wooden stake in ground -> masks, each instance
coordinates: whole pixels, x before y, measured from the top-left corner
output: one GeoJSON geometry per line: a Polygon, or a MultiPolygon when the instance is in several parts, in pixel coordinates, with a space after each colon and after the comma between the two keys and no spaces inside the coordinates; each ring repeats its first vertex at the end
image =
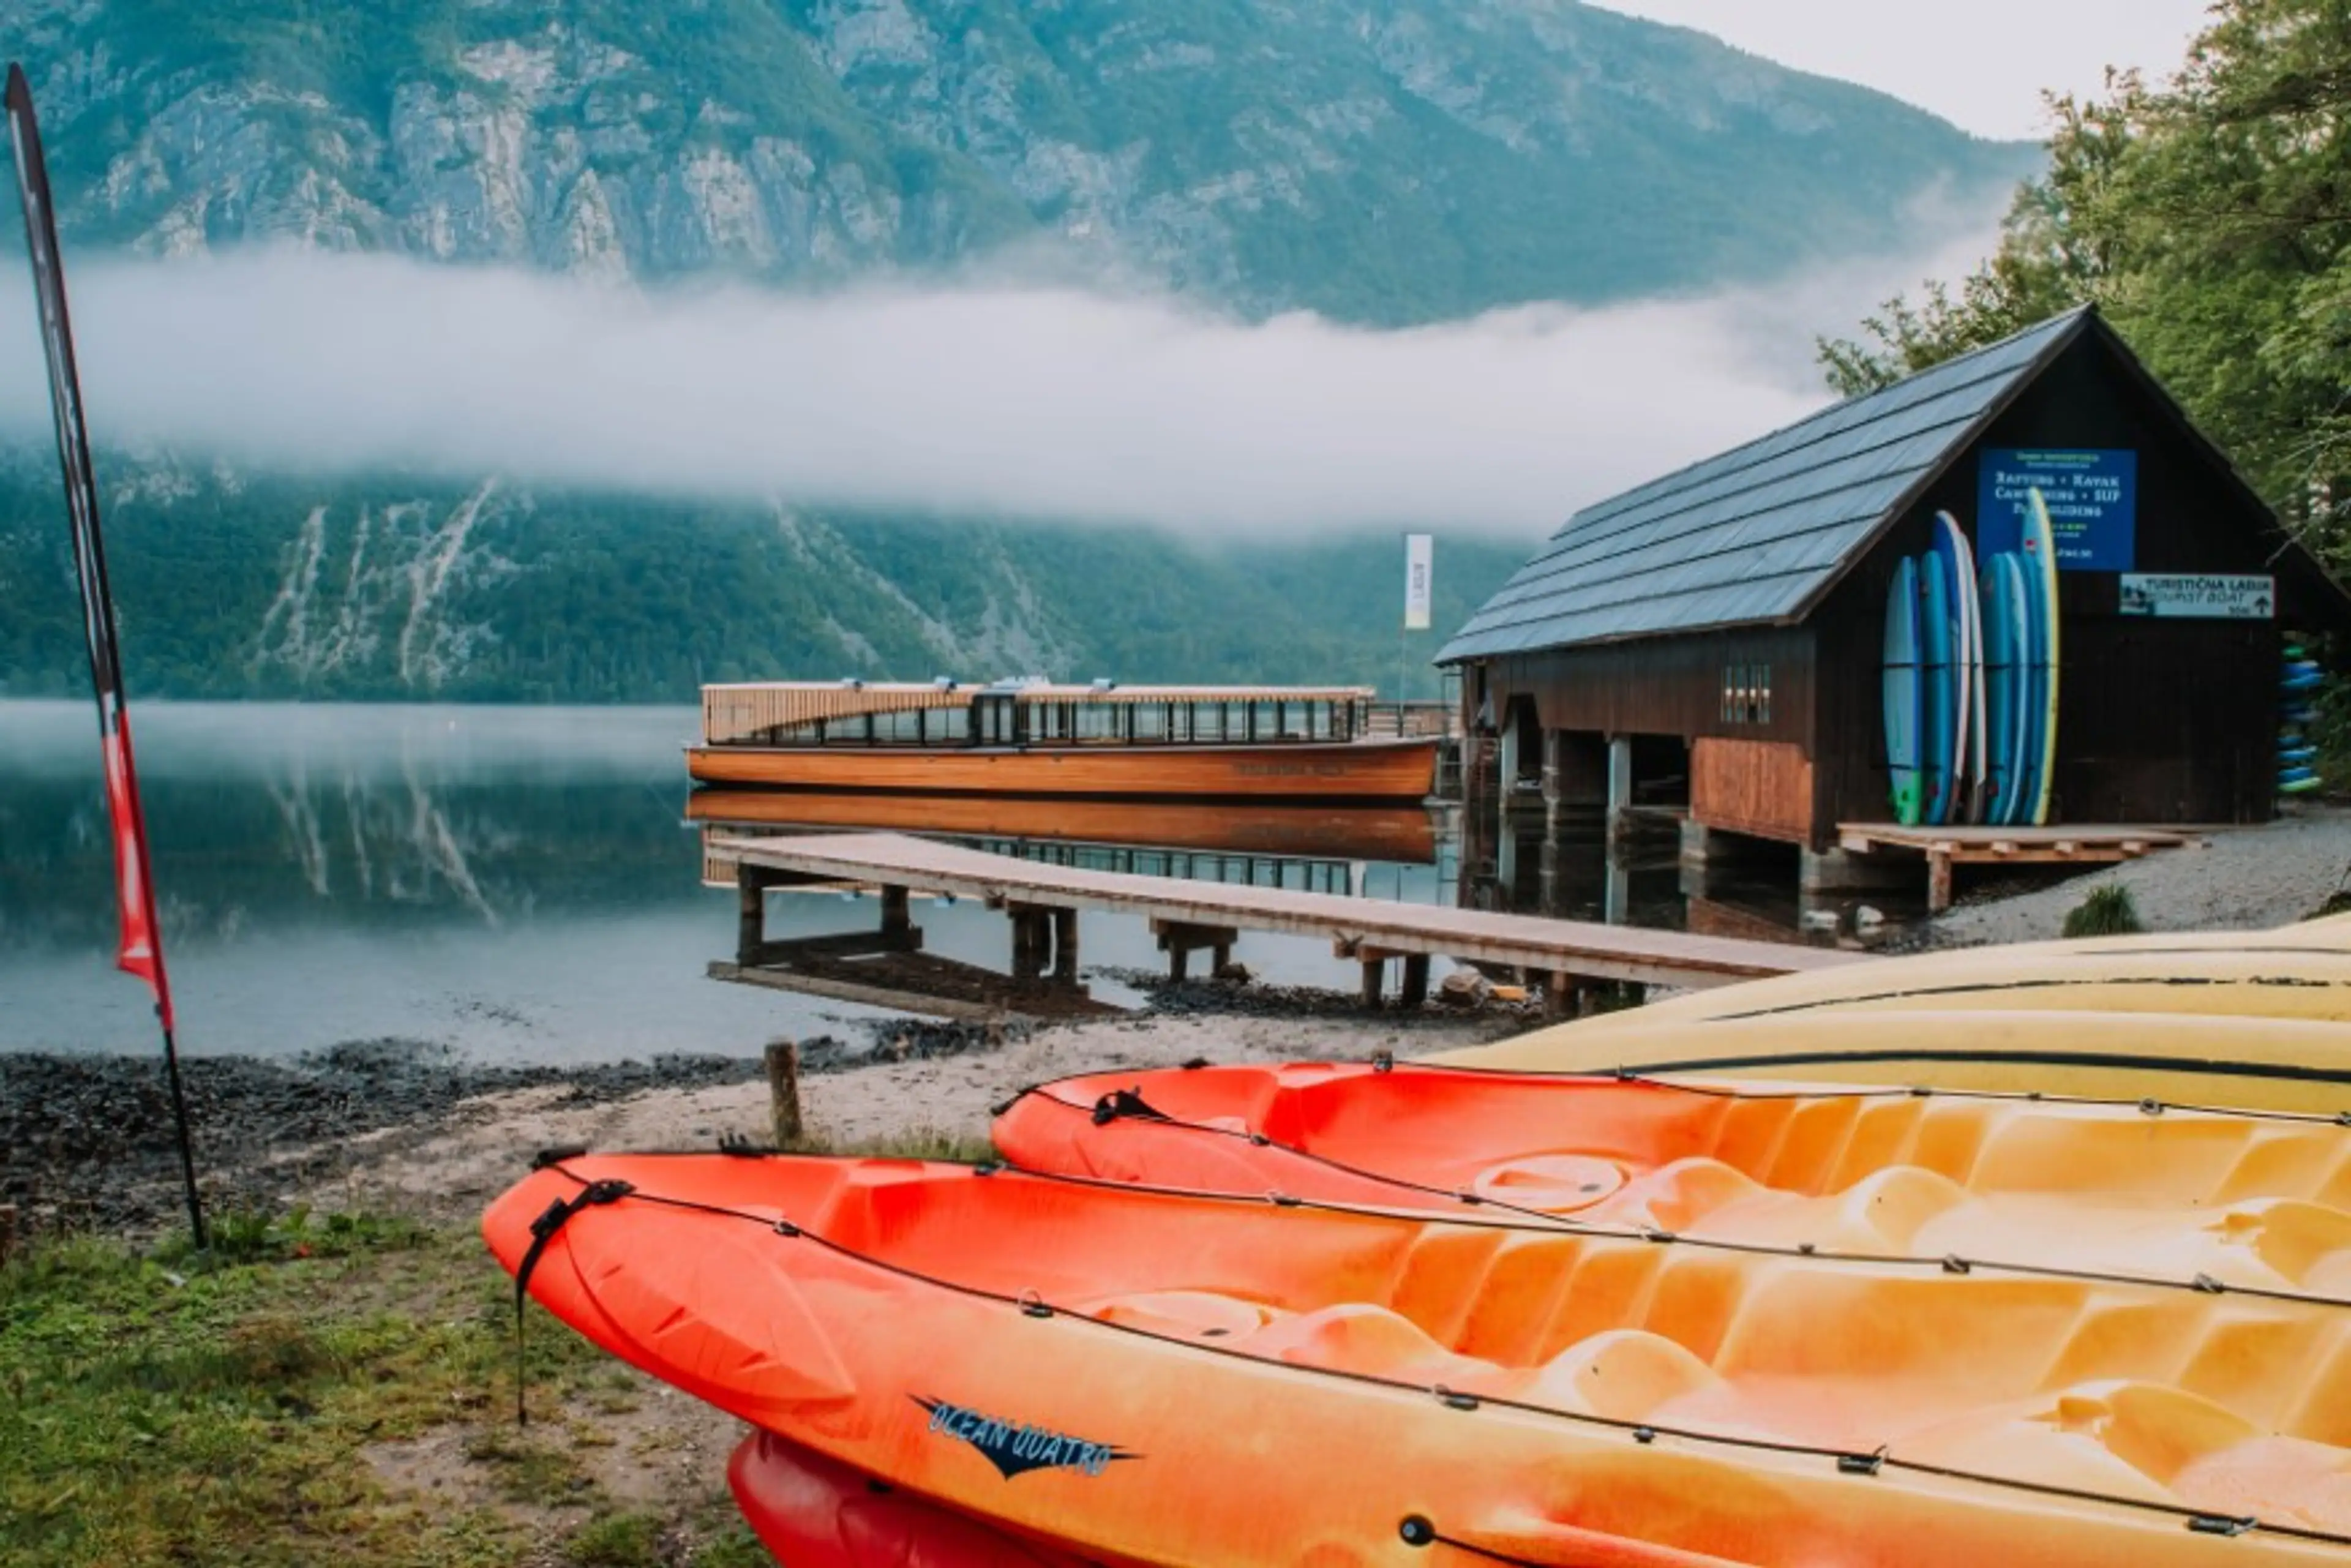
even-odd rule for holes
{"type": "Polygon", "coordinates": [[[799,1085],[799,1054],[795,1041],[780,1039],[769,1041],[765,1048],[764,1057],[771,1100],[771,1134],[776,1146],[780,1149],[797,1145],[804,1133],[799,1085]]]}

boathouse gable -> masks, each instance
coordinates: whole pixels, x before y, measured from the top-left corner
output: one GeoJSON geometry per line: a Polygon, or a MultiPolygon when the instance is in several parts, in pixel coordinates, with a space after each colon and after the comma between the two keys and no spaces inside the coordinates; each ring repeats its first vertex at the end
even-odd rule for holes
{"type": "Polygon", "coordinates": [[[1929,549],[1936,513],[1948,510],[1981,553],[1986,455],[2017,451],[2109,453],[2136,486],[2094,566],[2060,572],[2063,640],[2054,822],[2206,823],[2260,821],[2273,814],[2280,659],[2285,631],[2329,632],[2351,625],[2351,600],[2280,523],[2093,308],[2073,312],[1580,512],[1446,645],[1437,662],[1460,669],[1465,716],[1496,740],[1489,775],[1506,800],[1539,790],[1547,805],[1617,805],[1661,791],[1697,827],[1830,850],[1844,824],[1884,822],[1891,813],[1880,679],[1886,595],[1898,562],[1929,549]],[[2273,578],[2273,614],[2244,620],[2124,614],[2125,573],[2273,578]]]}

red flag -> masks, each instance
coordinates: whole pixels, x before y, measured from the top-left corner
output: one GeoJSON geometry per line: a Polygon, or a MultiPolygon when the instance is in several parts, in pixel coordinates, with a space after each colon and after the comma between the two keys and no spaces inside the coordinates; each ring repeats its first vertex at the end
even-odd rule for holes
{"type": "Polygon", "coordinates": [[[172,1012],[160,936],[99,516],[98,501],[68,316],[51,193],[28,84],[19,66],[9,67],[5,102],[52,394],[51,398],[102,744],[107,801],[113,830],[120,932],[118,967],[146,980],[152,990],[169,1049],[172,1012]]]}
{"type": "Polygon", "coordinates": [[[104,740],[104,765],[110,817],[113,825],[120,933],[117,960],[119,968],[145,979],[153,990],[162,1028],[168,1031],[173,1029],[172,1000],[164,965],[127,714],[117,713],[117,732],[104,740]]]}

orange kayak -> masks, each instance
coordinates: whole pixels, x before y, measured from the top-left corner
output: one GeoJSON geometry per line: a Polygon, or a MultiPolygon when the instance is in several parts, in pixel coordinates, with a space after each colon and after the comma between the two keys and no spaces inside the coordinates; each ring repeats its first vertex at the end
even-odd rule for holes
{"type": "Polygon", "coordinates": [[[1083,1568],[1078,1560],[1046,1545],[1021,1542],[767,1433],[753,1433],[739,1446],[729,1463],[728,1479],[739,1508],[759,1540],[785,1568],[1083,1568]]]}
{"type": "Polygon", "coordinates": [[[1562,1077],[1384,1062],[1234,1066],[1092,1074],[1026,1091],[1000,1110],[992,1136],[1007,1159],[1029,1170],[1181,1190],[1557,1220],[1586,1231],[1637,1237],[1661,1231],[1823,1257],[1890,1255],[2208,1280],[2239,1288],[2351,1298],[2351,1125],[2314,1115],[2040,1100],[2030,1096],[1784,1083],[1562,1077]]]}
{"type": "Polygon", "coordinates": [[[579,1156],[533,1174],[491,1207],[484,1228],[494,1251],[554,1313],[615,1354],[769,1431],[951,1509],[1102,1562],[1200,1566],[1526,1563],[1689,1568],[1721,1563],[1974,1565],[2341,1563],[2351,1539],[2351,1341],[2338,1306],[2202,1284],[1821,1259],[1672,1238],[1583,1235],[1544,1222],[1171,1195],[1082,1180],[912,1162],[713,1155],[579,1156]]]}

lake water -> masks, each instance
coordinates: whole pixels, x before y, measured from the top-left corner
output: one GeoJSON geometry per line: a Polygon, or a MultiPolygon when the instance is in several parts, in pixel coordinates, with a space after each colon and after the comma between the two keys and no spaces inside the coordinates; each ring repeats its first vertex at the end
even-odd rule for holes
{"type": "MultiPolygon", "coordinates": [[[[348,1040],[395,1038],[442,1043],[477,1060],[583,1062],[673,1051],[753,1054],[768,1037],[821,1033],[872,1010],[710,981],[705,964],[732,956],[737,915],[732,892],[704,886],[700,834],[684,821],[687,793],[680,748],[695,736],[692,709],[147,704],[135,708],[141,779],[183,1049],[286,1054],[348,1040]]],[[[156,1039],[143,986],[111,967],[114,922],[95,722],[86,703],[0,702],[0,1050],[152,1051],[156,1039]]],[[[1337,877],[1374,896],[1449,902],[1457,881],[1435,849],[1424,862],[1333,861],[1311,850],[1301,856],[1189,857],[1168,869],[1262,878],[1337,877]]],[[[1006,920],[994,911],[917,902],[931,952],[1002,968],[1009,954],[1006,920]]],[[[1272,980],[1353,988],[1355,975],[1320,942],[1250,935],[1238,956],[1272,980]]],[[[1141,922],[1089,914],[1083,934],[1086,964],[1155,967],[1161,961],[1141,922]]],[[[820,894],[772,900],[771,933],[813,934],[872,925],[875,914],[820,894]]],[[[1093,856],[1113,852],[998,841],[988,846],[1093,856]]]]}

